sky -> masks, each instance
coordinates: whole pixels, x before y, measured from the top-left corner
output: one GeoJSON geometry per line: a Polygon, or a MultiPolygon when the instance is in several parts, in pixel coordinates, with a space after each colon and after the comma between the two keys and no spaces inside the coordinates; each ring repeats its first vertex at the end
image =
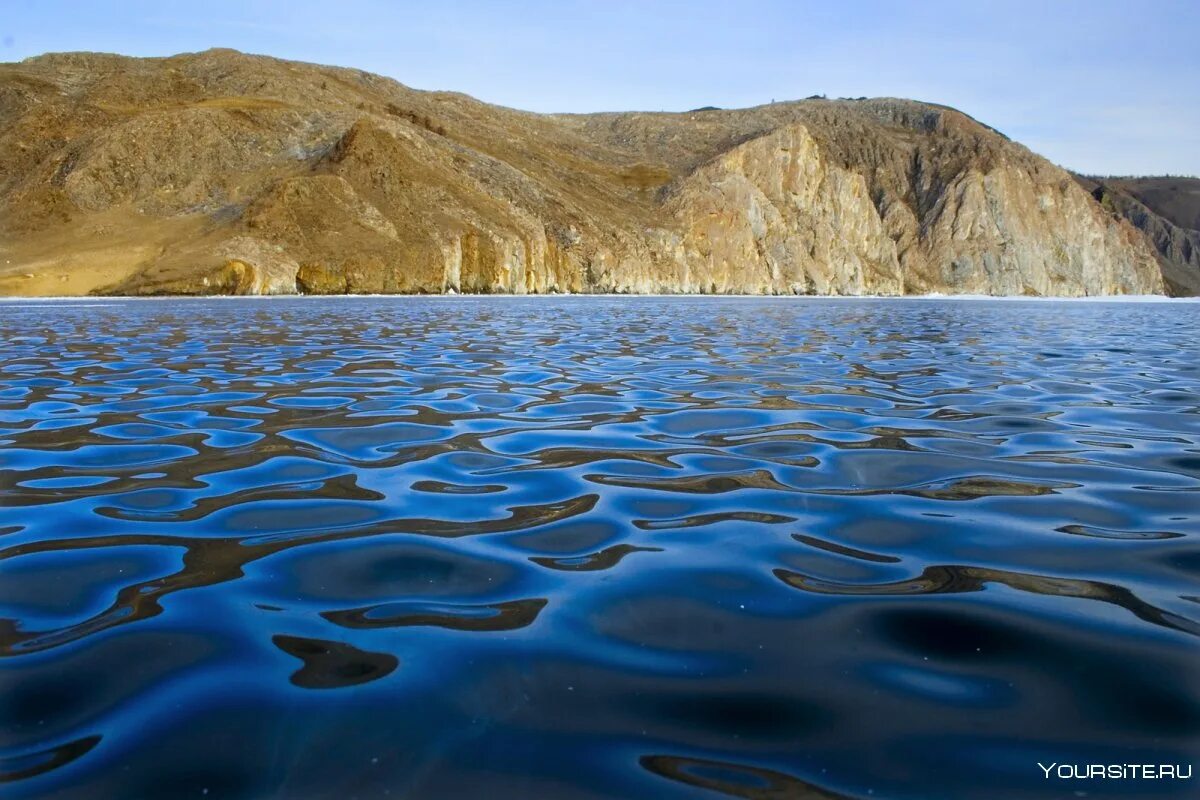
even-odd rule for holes
{"type": "Polygon", "coordinates": [[[485,101],[534,111],[685,110],[702,106],[739,107],[824,93],[828,97],[897,96],[942,103],[961,109],[1063,166],[1089,174],[1200,174],[1200,0],[1013,0],[837,1],[727,0],[543,0],[479,2],[376,0],[217,0],[100,2],[48,0],[0,0],[0,61],[14,61],[49,51],[91,50],[152,57],[219,47],[380,72],[414,88],[462,91],[485,101]]]}

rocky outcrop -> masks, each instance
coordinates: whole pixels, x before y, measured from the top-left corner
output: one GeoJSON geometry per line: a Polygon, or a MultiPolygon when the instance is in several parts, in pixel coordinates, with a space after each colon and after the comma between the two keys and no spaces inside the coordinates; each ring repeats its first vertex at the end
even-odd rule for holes
{"type": "Polygon", "coordinates": [[[1145,234],[1157,252],[1167,292],[1179,296],[1200,296],[1200,230],[1193,226],[1200,225],[1200,180],[1170,177],[1101,179],[1076,176],[1081,185],[1088,189],[1105,210],[1126,221],[1145,234]]]}
{"type": "Polygon", "coordinates": [[[749,290],[755,293],[830,294],[902,294],[904,285],[896,244],[873,201],[864,175],[832,162],[803,124],[795,123],[738,146],[686,177],[666,205],[682,230],[680,259],[686,269],[681,284],[685,291],[749,290]]]}
{"type": "Polygon", "coordinates": [[[487,105],[461,95],[419,92],[367,73],[211,50],[159,60],[67,53],[0,67],[0,292],[30,294],[49,289],[130,294],[188,293],[637,292],[816,294],[950,293],[1088,295],[1162,292],[1162,272],[1147,238],[1055,166],[956,110],[911,101],[814,99],[740,110],[658,114],[536,115],[487,105]],[[106,269],[91,276],[82,252],[104,252],[106,269]]]}
{"type": "Polygon", "coordinates": [[[919,186],[916,175],[889,175],[871,161],[848,168],[831,159],[805,125],[794,124],[739,146],[689,176],[668,205],[682,223],[686,290],[726,291],[731,287],[763,293],[892,294],[949,291],[986,294],[1065,295],[1145,293],[1160,289],[1156,268],[1138,237],[1122,225],[1115,225],[1071,179],[1048,166],[999,163],[966,167],[938,186],[919,186]],[[757,265],[757,282],[747,285],[746,265],[757,265]],[[920,192],[928,201],[907,203],[906,197],[920,192]]]}

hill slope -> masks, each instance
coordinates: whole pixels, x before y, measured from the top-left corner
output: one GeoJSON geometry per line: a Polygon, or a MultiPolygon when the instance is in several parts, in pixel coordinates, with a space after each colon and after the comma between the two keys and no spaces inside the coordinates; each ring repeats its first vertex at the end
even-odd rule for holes
{"type": "Polygon", "coordinates": [[[1161,293],[1163,280],[1147,237],[1107,211],[1067,173],[957,110],[905,100],[806,100],[739,110],[544,116],[492,106],[459,94],[417,91],[364,72],[215,50],[156,60],[96,54],[52,54],[0,67],[0,294],[500,292],[571,291],[858,294],[947,292],[1047,295],[1161,293]]]}
{"type": "Polygon", "coordinates": [[[1174,176],[1148,177],[1075,177],[1111,213],[1128,221],[1146,235],[1157,251],[1167,293],[1185,296],[1200,295],[1200,179],[1174,176]]]}

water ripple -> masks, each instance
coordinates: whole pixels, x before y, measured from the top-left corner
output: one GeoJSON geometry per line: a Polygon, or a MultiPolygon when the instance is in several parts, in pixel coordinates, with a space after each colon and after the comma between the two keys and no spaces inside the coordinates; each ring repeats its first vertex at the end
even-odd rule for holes
{"type": "Polygon", "coordinates": [[[5,304],[0,326],[0,772],[6,797],[353,796],[967,798],[990,786],[999,797],[1060,797],[1036,761],[1190,763],[1200,747],[1200,697],[1194,676],[1200,627],[1200,320],[1189,305],[689,298],[351,298],[256,301],[176,300],[5,304]]]}

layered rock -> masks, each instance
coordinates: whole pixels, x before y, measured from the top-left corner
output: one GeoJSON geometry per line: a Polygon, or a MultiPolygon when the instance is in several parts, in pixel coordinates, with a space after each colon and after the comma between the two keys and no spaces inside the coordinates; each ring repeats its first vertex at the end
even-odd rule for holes
{"type": "Polygon", "coordinates": [[[666,114],[535,115],[483,104],[461,95],[419,92],[371,74],[219,51],[160,59],[137,59],[81,54],[45,56],[0,69],[0,293],[165,293],[656,292],[816,294],[951,293],[1085,295],[1162,292],[1164,281],[1144,234],[1108,211],[1066,173],[958,111],[908,100],[802,101],[741,110],[666,114]],[[89,274],[87,253],[106,266],[89,274]]]}

